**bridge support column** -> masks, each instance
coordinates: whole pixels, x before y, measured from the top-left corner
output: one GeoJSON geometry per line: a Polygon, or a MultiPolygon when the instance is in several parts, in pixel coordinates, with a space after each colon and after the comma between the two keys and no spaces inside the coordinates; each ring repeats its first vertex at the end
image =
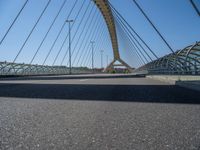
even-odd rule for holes
{"type": "Polygon", "coordinates": [[[109,72],[109,71],[114,69],[115,66],[124,66],[130,73],[133,72],[133,69],[125,62],[121,59],[119,58],[120,59],[115,59],[105,68],[104,72],[109,72]],[[119,62],[121,64],[115,64],[115,62],[119,62]]]}
{"type": "Polygon", "coordinates": [[[123,66],[127,68],[129,72],[132,72],[132,68],[120,58],[118,43],[116,29],[114,18],[112,12],[112,11],[109,5],[109,1],[107,0],[93,0],[94,2],[97,6],[101,12],[104,18],[108,28],[110,36],[113,49],[114,59],[107,67],[104,71],[104,72],[108,72],[110,68],[111,70],[115,67],[113,66],[123,66]],[[120,63],[120,65],[116,65],[115,63],[116,61],[120,63]]]}

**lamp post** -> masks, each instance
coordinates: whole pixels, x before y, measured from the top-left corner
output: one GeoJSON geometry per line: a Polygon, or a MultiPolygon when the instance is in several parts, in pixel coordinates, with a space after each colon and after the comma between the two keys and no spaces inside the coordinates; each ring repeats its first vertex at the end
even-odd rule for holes
{"type": "Polygon", "coordinates": [[[107,67],[108,65],[108,54],[106,58],[107,58],[107,67]]]}
{"type": "Polygon", "coordinates": [[[93,41],[89,42],[91,43],[92,49],[92,68],[94,74],[94,43],[96,42],[93,41]]]}
{"type": "Polygon", "coordinates": [[[100,53],[101,51],[101,67],[103,70],[103,52],[105,51],[101,50],[100,53]]]}
{"type": "Polygon", "coordinates": [[[72,70],[71,57],[71,22],[72,24],[73,20],[66,20],[67,24],[68,22],[69,28],[69,67],[70,71],[69,69],[69,74],[72,74],[72,70]]]}

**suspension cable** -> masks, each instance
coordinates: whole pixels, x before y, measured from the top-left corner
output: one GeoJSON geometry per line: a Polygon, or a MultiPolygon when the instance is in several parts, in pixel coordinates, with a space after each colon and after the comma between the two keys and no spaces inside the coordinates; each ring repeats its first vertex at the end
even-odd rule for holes
{"type": "MultiPolygon", "coordinates": [[[[86,30],[84,35],[83,35],[83,31],[84,31],[82,28],[82,32],[79,37],[84,36],[82,37],[84,37],[80,43],[79,47],[76,52],[75,55],[75,56],[72,62],[72,66],[74,65],[75,59],[76,61],[78,54],[79,56],[80,50],[82,53],[83,51],[81,51],[82,46],[83,46],[86,36],[88,32],[88,30],[86,30]]],[[[84,30],[86,28],[87,23],[88,23],[88,27],[90,30],[89,26],[90,27],[94,18],[96,14],[97,13],[93,13],[92,17],[91,18],[89,23],[88,20],[84,26],[84,30]]],[[[76,47],[75,45],[73,52],[72,51],[72,57],[74,53],[73,53],[76,49],[76,47]]],[[[92,13],[93,9],[92,9],[89,16],[88,17],[89,19],[92,13]]],[[[76,45],[78,45],[77,43],[76,45]]]]}
{"type": "Polygon", "coordinates": [[[67,1],[68,0],[64,0],[61,6],[54,19],[47,31],[44,37],[36,51],[31,61],[30,62],[31,65],[34,60],[40,49],[47,37],[54,24],[58,17],[65,5],[67,1]]]}
{"type": "Polygon", "coordinates": [[[40,21],[45,12],[49,5],[51,1],[52,0],[48,0],[48,1],[45,7],[39,17],[32,29],[28,36],[24,42],[22,46],[18,52],[16,56],[13,61],[14,64],[15,62],[22,51],[27,42],[32,34],[37,25],[40,21]]]}
{"type": "Polygon", "coordinates": [[[125,34],[126,31],[124,29],[122,30],[122,27],[121,30],[124,33],[124,37],[127,39],[127,41],[129,41],[131,43],[132,46],[130,46],[132,50],[132,47],[134,47],[136,53],[139,56],[140,59],[143,64],[146,64],[144,60],[145,59],[148,62],[148,60],[146,59],[146,57],[143,55],[143,53],[141,53],[141,51],[138,52],[135,46],[133,45],[133,43],[132,43],[133,41],[130,40],[130,35],[127,34],[125,34]],[[142,56],[140,55],[140,53],[142,54],[142,56]],[[143,59],[143,58],[145,58],[143,59]],[[140,53],[139,52],[140,52],[140,53]],[[143,56],[143,57],[142,57],[143,56]]]}
{"type": "Polygon", "coordinates": [[[96,19],[95,19],[93,28],[91,29],[89,34],[88,34],[87,38],[85,38],[87,41],[86,40],[83,48],[84,51],[86,49],[86,51],[82,56],[81,54],[78,60],[76,65],[78,66],[81,59],[83,57],[82,61],[84,59],[88,50],[88,47],[86,48],[87,44],[90,42],[90,39],[93,39],[94,35],[96,30],[94,29],[97,29],[99,27],[100,23],[98,25],[98,14],[96,19]]]}
{"type": "MultiPolygon", "coordinates": [[[[125,39],[123,40],[127,42],[124,42],[129,44],[127,44],[130,50],[131,50],[131,54],[135,56],[134,53],[134,51],[137,55],[138,53],[140,57],[140,61],[141,59],[142,61],[145,65],[145,62],[141,56],[138,51],[135,47],[131,42],[129,38],[125,32],[127,32],[123,29],[122,28],[119,24],[120,23],[116,22],[118,28],[119,28],[121,35],[121,37],[124,37],[121,39],[125,39]],[[130,45],[131,43],[131,47],[130,45]]],[[[145,59],[147,61],[145,57],[143,56],[145,59]]]]}
{"type": "Polygon", "coordinates": [[[135,37],[125,25],[122,21],[122,19],[121,21],[119,17],[118,19],[118,15],[116,18],[119,23],[124,29],[125,31],[126,29],[126,31],[129,36],[129,38],[130,36],[132,40],[131,40],[135,46],[136,46],[139,51],[141,51],[142,48],[143,51],[148,57],[152,62],[153,60],[150,56],[145,50],[144,48],[135,37]],[[141,49],[136,45],[138,44],[141,48],[141,49]],[[136,40],[137,44],[135,42],[136,40]]]}
{"type": "Polygon", "coordinates": [[[111,6],[112,10],[116,12],[118,15],[127,25],[133,32],[140,40],[148,49],[150,52],[151,50],[151,52],[155,57],[156,58],[158,59],[158,57],[148,45],[140,36],[132,27],[124,18],[112,5],[111,3],[108,4],[111,6]]]}
{"type": "MultiPolygon", "coordinates": [[[[107,32],[106,28],[104,28],[101,26],[102,29],[105,29],[101,31],[103,32],[100,32],[99,37],[98,35],[98,40],[99,42],[97,44],[95,49],[97,50],[95,51],[94,52],[94,59],[96,56],[98,51],[104,49],[106,46],[107,45],[109,44],[106,42],[105,41],[110,41],[110,38],[109,40],[105,40],[107,39],[105,38],[104,37],[107,32]]],[[[89,66],[89,62],[90,62],[88,59],[88,63],[87,61],[86,66],[89,66]]],[[[107,37],[110,35],[105,36],[107,37]]],[[[97,39],[96,40],[97,42],[97,39]]]]}
{"type": "MultiPolygon", "coordinates": [[[[53,66],[57,60],[59,55],[60,55],[61,50],[62,50],[64,45],[66,42],[69,35],[69,34],[68,32],[58,52],[52,64],[53,66]]],[[[84,0],[84,1],[81,6],[72,24],[71,28],[73,28],[74,25],[81,12],[81,10],[82,10],[84,5],[86,1],[87,0],[84,0]]]]}
{"type": "MultiPolygon", "coordinates": [[[[137,45],[134,40],[132,39],[132,36],[130,35],[130,32],[127,31],[126,28],[121,24],[121,22],[119,22],[118,20],[117,21],[118,23],[121,24],[122,27],[125,33],[125,31],[129,38],[130,38],[130,40],[132,43],[134,47],[137,47],[135,49],[137,48],[141,54],[143,55],[144,58],[145,58],[146,62],[148,62],[147,58],[144,56],[144,54],[141,52],[141,49],[137,45]],[[135,46],[134,45],[135,45],[135,46]]],[[[146,55],[150,58],[151,61],[153,61],[152,58],[148,55],[148,53],[143,49],[143,47],[141,47],[144,53],[145,52],[146,55]]],[[[134,38],[137,41],[137,39],[134,38]]],[[[133,36],[134,37],[134,36],[133,36]]]]}
{"type": "MultiPolygon", "coordinates": [[[[87,50],[83,56],[83,58],[80,64],[81,66],[84,62],[85,65],[86,58],[87,59],[89,54],[88,54],[90,50],[89,48],[90,46],[90,41],[94,39],[96,39],[97,33],[96,35],[97,30],[94,29],[94,32],[93,32],[91,37],[89,38],[88,39],[87,47],[86,50],[87,50]]],[[[101,25],[101,23],[99,22],[96,22],[100,24],[97,24],[96,29],[98,29],[101,25]]]]}
{"type": "MultiPolygon", "coordinates": [[[[65,22],[66,24],[65,20],[61,27],[55,39],[48,52],[46,58],[45,56],[45,60],[44,60],[42,65],[44,65],[45,64],[53,49],[55,45],[63,30],[65,26],[65,22]]],[[[79,0],[76,0],[71,9],[68,15],[66,20],[69,19],[69,18],[71,15],[78,1],[79,0]]]]}
{"type": "MultiPolygon", "coordinates": [[[[85,10],[83,15],[81,19],[75,32],[72,39],[71,43],[73,43],[76,36],[79,30],[81,25],[82,25],[83,21],[85,18],[88,10],[91,3],[90,1],[89,4],[87,6],[86,10],[85,10]]],[[[67,50],[65,53],[63,58],[61,62],[61,66],[62,65],[64,61],[69,50],[69,46],[67,50]]],[[[77,43],[78,43],[80,39],[80,35],[78,39],[77,38],[77,43]]],[[[73,49],[72,54],[73,56],[73,53],[74,49],[73,49]]],[[[84,30],[83,28],[82,30],[84,30]]],[[[85,29],[85,26],[84,27],[85,29]]]]}
{"type": "MultiPolygon", "coordinates": [[[[74,47],[72,53],[72,57],[74,53],[79,42],[81,37],[82,37],[83,33],[83,32],[85,29],[88,22],[88,20],[90,17],[92,13],[92,11],[94,7],[92,7],[91,12],[90,12],[88,17],[85,19],[87,20],[83,26],[81,33],[80,33],[76,43],[74,47]]],[[[68,63],[69,63],[68,61],[67,65],[68,67],[68,63]]]]}
{"type": "Polygon", "coordinates": [[[1,45],[8,34],[15,23],[19,17],[21,13],[25,7],[28,2],[28,0],[26,0],[22,7],[15,18],[10,26],[3,37],[0,42],[0,46],[1,45]]]}
{"type": "Polygon", "coordinates": [[[144,11],[136,1],[137,0],[132,0],[135,4],[137,7],[141,12],[144,16],[154,29],[157,33],[167,46],[170,50],[173,54],[174,52],[172,48],[163,36],[153,23],[144,11]]]}
{"type": "MultiPolygon", "coordinates": [[[[103,38],[101,38],[104,34],[105,33],[105,30],[102,30],[102,32],[99,34],[99,36],[97,36],[98,35],[98,32],[97,33],[94,39],[95,39],[96,42],[97,38],[98,37],[99,39],[103,39],[103,38]]],[[[90,57],[89,56],[90,56],[90,53],[92,51],[92,49],[89,49],[89,47],[88,48],[89,49],[88,55],[85,62],[84,65],[86,65],[87,66],[88,63],[89,63],[89,60],[91,60],[89,59],[90,57]]],[[[102,42],[98,42],[99,45],[101,45],[102,44],[102,42]]],[[[89,43],[89,46],[90,46],[90,43],[89,43]]],[[[97,45],[96,45],[97,48],[97,45]]],[[[95,50],[94,53],[95,53],[95,50]]],[[[103,28],[102,28],[103,29],[103,28]]],[[[98,30],[97,31],[98,31],[98,30]]],[[[102,40],[101,40],[102,41],[102,40]]]]}
{"type": "Polygon", "coordinates": [[[193,7],[199,16],[200,16],[200,11],[197,7],[193,0],[190,0],[191,3],[193,7]]]}

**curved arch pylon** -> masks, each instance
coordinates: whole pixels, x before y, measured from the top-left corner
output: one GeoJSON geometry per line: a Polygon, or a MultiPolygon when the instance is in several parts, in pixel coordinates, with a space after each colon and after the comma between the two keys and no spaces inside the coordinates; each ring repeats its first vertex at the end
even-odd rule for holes
{"type": "Polygon", "coordinates": [[[109,32],[113,49],[114,59],[106,68],[104,71],[106,72],[107,71],[114,68],[114,66],[125,66],[129,71],[130,72],[132,72],[132,68],[124,61],[120,58],[118,43],[117,37],[116,28],[113,15],[111,9],[109,5],[108,0],[93,0],[95,4],[96,4],[103,16],[107,25],[109,32]],[[116,65],[115,62],[118,62],[121,63],[116,65]]]}

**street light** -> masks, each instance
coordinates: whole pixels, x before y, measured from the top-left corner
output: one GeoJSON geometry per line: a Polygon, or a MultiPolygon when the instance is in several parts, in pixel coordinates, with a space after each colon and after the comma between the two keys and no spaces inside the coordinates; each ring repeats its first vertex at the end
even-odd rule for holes
{"type": "Polygon", "coordinates": [[[101,50],[100,53],[101,51],[101,67],[103,70],[103,52],[105,51],[101,50]]]}
{"type": "Polygon", "coordinates": [[[69,34],[68,32],[69,36],[69,70],[70,68],[69,73],[70,74],[72,74],[71,68],[72,70],[71,59],[71,22],[72,24],[73,20],[66,20],[67,24],[68,22],[69,28],[69,34]]]}
{"type": "Polygon", "coordinates": [[[93,41],[89,42],[91,43],[92,49],[92,68],[94,74],[94,43],[96,42],[93,41]]]}
{"type": "Polygon", "coordinates": [[[106,58],[107,58],[107,67],[108,65],[108,54],[106,58]]]}

